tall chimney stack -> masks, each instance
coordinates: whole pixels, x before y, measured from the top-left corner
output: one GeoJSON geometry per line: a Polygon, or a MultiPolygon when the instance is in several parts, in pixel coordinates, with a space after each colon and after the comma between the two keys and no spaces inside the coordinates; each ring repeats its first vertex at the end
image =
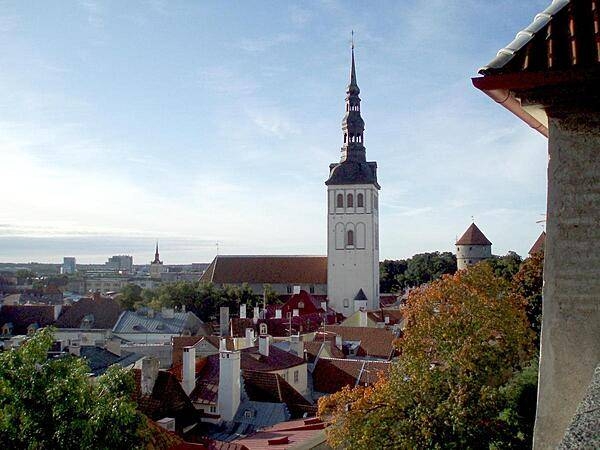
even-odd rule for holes
{"type": "Polygon", "coordinates": [[[219,379],[218,398],[218,409],[222,421],[229,422],[233,420],[240,404],[241,396],[240,367],[240,351],[220,351],[219,379]]]}
{"type": "Polygon", "coordinates": [[[268,357],[269,355],[270,336],[268,335],[260,335],[259,338],[259,354],[268,357]]]}
{"type": "Polygon", "coordinates": [[[159,366],[160,362],[157,358],[151,357],[145,357],[142,359],[141,370],[141,391],[143,395],[151,395],[159,372],[159,366]]]}
{"type": "Polygon", "coordinates": [[[185,393],[189,395],[195,387],[195,372],[196,354],[196,350],[194,346],[183,347],[183,364],[182,383],[185,393]]]}

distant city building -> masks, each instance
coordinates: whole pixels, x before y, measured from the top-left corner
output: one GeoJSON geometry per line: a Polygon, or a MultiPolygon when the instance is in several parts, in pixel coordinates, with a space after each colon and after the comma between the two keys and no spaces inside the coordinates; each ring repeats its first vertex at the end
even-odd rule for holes
{"type": "Polygon", "coordinates": [[[150,263],[150,267],[149,271],[151,279],[161,279],[161,274],[167,272],[168,268],[164,266],[162,260],[161,262],[159,254],[158,241],[156,245],[155,255],[154,260],[150,263]]]}
{"type": "Polygon", "coordinates": [[[363,136],[364,124],[360,110],[360,90],[357,84],[354,57],[354,47],[352,52],[350,82],[347,88],[346,109],[342,124],[343,140],[340,162],[330,164],[330,173],[327,181],[328,223],[327,246],[328,250],[327,285],[327,292],[329,304],[334,310],[348,316],[362,307],[374,309],[379,307],[379,244],[378,199],[380,187],[377,180],[377,162],[367,162],[363,136]]]}
{"type": "Polygon", "coordinates": [[[63,259],[63,263],[61,269],[61,273],[64,274],[74,274],[76,271],[76,258],[74,257],[64,257],[63,259]]]}
{"type": "Polygon", "coordinates": [[[456,243],[457,269],[461,270],[480,261],[490,258],[492,257],[491,248],[492,244],[475,224],[473,222],[456,243]]]}
{"type": "Polygon", "coordinates": [[[111,256],[105,264],[109,268],[115,271],[123,273],[131,273],[133,268],[133,257],[128,255],[114,255],[116,256],[111,256]]]}

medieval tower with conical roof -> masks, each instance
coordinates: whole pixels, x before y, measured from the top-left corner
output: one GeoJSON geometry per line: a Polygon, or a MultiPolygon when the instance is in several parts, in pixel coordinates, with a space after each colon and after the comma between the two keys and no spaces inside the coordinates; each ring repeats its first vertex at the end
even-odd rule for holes
{"type": "Polygon", "coordinates": [[[491,249],[492,244],[478,227],[473,222],[458,241],[457,239],[456,246],[457,267],[459,271],[469,266],[477,263],[492,256],[491,249]]]}
{"type": "Polygon", "coordinates": [[[364,141],[364,122],[361,116],[360,99],[360,90],[357,84],[354,54],[354,45],[352,48],[350,82],[347,89],[345,114],[342,123],[343,140],[340,162],[330,164],[330,174],[326,182],[328,211],[328,259],[327,286],[329,306],[336,311],[348,316],[360,308],[374,309],[379,307],[379,242],[378,199],[380,186],[377,181],[377,162],[367,162],[364,141]]]}

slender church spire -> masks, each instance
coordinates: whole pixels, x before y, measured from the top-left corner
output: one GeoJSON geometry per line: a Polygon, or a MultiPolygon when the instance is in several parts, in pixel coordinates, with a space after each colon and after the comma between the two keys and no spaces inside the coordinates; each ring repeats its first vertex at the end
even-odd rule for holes
{"type": "Polygon", "coordinates": [[[351,61],[351,65],[350,82],[347,88],[346,95],[346,111],[342,122],[343,142],[341,162],[348,160],[361,161],[366,161],[366,153],[364,145],[364,122],[361,116],[360,109],[360,90],[357,83],[355,58],[354,49],[354,37],[352,32],[351,61]]]}
{"type": "Polygon", "coordinates": [[[158,240],[156,243],[155,257],[153,262],[155,263],[159,263],[160,261],[159,255],[158,240]]]}

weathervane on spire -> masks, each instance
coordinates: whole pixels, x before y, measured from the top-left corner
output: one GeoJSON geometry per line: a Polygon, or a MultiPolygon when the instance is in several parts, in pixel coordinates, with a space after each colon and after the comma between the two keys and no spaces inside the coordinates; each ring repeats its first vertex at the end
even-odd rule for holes
{"type": "Polygon", "coordinates": [[[354,32],[352,29],[351,34],[351,47],[353,51],[354,49],[354,32]]]}

